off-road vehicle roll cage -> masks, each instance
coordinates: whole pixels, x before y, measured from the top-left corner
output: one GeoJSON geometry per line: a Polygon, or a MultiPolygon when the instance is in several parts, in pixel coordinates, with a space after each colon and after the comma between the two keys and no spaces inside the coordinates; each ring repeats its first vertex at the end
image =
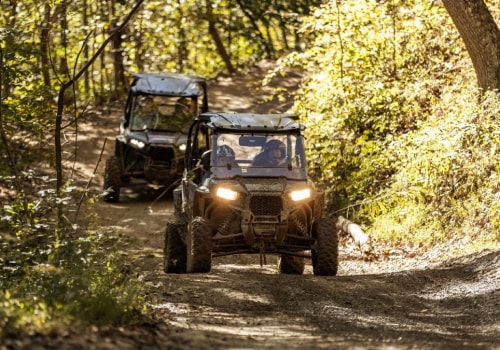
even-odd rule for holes
{"type": "Polygon", "coordinates": [[[174,190],[175,221],[168,222],[164,248],[165,260],[164,269],[166,273],[207,272],[211,269],[212,257],[242,253],[259,254],[263,263],[267,254],[280,254],[279,272],[298,274],[303,273],[306,258],[312,259],[313,273],[319,275],[336,275],[338,263],[338,240],[334,221],[323,217],[324,196],[307,176],[306,157],[304,150],[303,127],[294,116],[281,114],[219,113],[203,113],[192,123],[188,135],[184,173],[181,185],[174,190]]]}
{"type": "Polygon", "coordinates": [[[201,113],[208,111],[208,103],[205,79],[195,76],[170,73],[140,73],[133,76],[123,116],[120,121],[119,133],[115,141],[115,152],[106,162],[104,185],[104,201],[115,202],[119,200],[120,188],[132,178],[144,179],[149,183],[167,186],[181,178],[184,167],[184,155],[189,127],[194,119],[201,113]]]}

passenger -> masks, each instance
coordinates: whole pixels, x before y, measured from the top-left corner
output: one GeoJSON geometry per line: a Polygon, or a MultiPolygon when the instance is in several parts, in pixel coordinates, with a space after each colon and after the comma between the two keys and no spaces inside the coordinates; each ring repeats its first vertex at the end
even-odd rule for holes
{"type": "Polygon", "coordinates": [[[198,165],[203,173],[203,174],[201,182],[202,186],[207,186],[212,173],[210,167],[210,161],[212,150],[206,150],[202,155],[198,165]]]}
{"type": "Polygon", "coordinates": [[[217,148],[216,155],[216,166],[227,166],[229,170],[233,167],[237,167],[238,165],[235,159],[235,154],[234,150],[230,147],[226,145],[222,145],[217,148]]]}
{"type": "Polygon", "coordinates": [[[133,116],[132,127],[133,130],[141,130],[154,127],[155,119],[158,114],[158,108],[153,100],[153,98],[149,96],[140,96],[137,100],[135,111],[133,116]]]}
{"type": "Polygon", "coordinates": [[[195,104],[193,100],[189,98],[184,97],[179,99],[176,103],[175,109],[176,111],[176,115],[182,118],[189,117],[193,117],[195,114],[195,104]]]}

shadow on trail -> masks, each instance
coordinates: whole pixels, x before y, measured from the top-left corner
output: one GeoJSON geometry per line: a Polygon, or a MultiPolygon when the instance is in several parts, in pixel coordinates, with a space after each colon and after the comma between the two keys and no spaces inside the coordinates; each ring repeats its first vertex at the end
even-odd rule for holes
{"type": "Polygon", "coordinates": [[[500,252],[484,252],[464,258],[465,260],[424,270],[414,270],[385,274],[328,277],[284,275],[260,271],[253,266],[242,267],[222,272],[216,265],[212,273],[187,275],[166,275],[165,284],[175,288],[166,299],[174,318],[185,320],[186,324],[176,323],[181,327],[207,332],[206,336],[217,334],[233,338],[242,337],[249,348],[312,348],[326,348],[334,343],[336,348],[348,348],[354,345],[375,348],[373,344],[409,348],[489,348],[498,344],[500,308],[500,275],[500,252]]]}

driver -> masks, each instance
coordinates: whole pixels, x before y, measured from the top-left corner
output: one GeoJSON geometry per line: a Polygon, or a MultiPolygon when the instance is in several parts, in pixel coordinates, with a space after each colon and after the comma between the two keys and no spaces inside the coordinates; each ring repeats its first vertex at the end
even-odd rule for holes
{"type": "Polygon", "coordinates": [[[283,164],[286,154],[286,148],[285,144],[281,141],[276,139],[271,139],[273,140],[268,141],[264,147],[262,152],[257,155],[254,160],[252,165],[259,166],[274,166],[283,164]]]}

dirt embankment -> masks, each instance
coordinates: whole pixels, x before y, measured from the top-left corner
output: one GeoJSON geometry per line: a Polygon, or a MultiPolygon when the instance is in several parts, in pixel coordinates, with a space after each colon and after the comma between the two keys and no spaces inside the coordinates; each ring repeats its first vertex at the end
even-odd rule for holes
{"type": "MultiPolygon", "coordinates": [[[[161,190],[145,189],[141,183],[122,189],[122,200],[116,204],[97,203],[96,208],[99,224],[137,238],[136,248],[125,253],[144,282],[150,310],[150,317],[126,328],[107,327],[73,331],[62,331],[52,335],[40,335],[11,342],[0,349],[20,348],[41,349],[47,348],[70,349],[359,349],[500,349],[500,252],[488,252],[442,261],[439,248],[423,252],[391,249],[377,261],[366,262],[348,241],[341,245],[339,272],[337,277],[315,277],[309,264],[303,276],[282,275],[277,272],[275,257],[268,257],[268,265],[260,266],[257,256],[237,256],[214,259],[213,272],[205,274],[167,275],[162,272],[164,234],[166,222],[173,214],[173,206],[168,197],[155,201],[161,190]]],[[[247,73],[233,77],[222,77],[210,83],[210,94],[213,110],[266,112],[285,111],[291,101],[268,100],[270,90],[260,88],[259,82],[268,65],[264,63],[247,73]]],[[[113,152],[113,138],[116,132],[118,116],[111,116],[105,113],[85,122],[80,129],[77,169],[85,181],[92,175],[105,137],[110,138],[105,148],[105,155],[113,152]]],[[[297,75],[291,74],[279,83],[289,89],[296,89],[299,79],[297,75]]],[[[98,175],[92,184],[96,192],[100,191],[102,180],[98,175]]],[[[379,251],[388,248],[376,246],[379,251]]],[[[102,164],[97,171],[102,174],[102,164]]]]}

